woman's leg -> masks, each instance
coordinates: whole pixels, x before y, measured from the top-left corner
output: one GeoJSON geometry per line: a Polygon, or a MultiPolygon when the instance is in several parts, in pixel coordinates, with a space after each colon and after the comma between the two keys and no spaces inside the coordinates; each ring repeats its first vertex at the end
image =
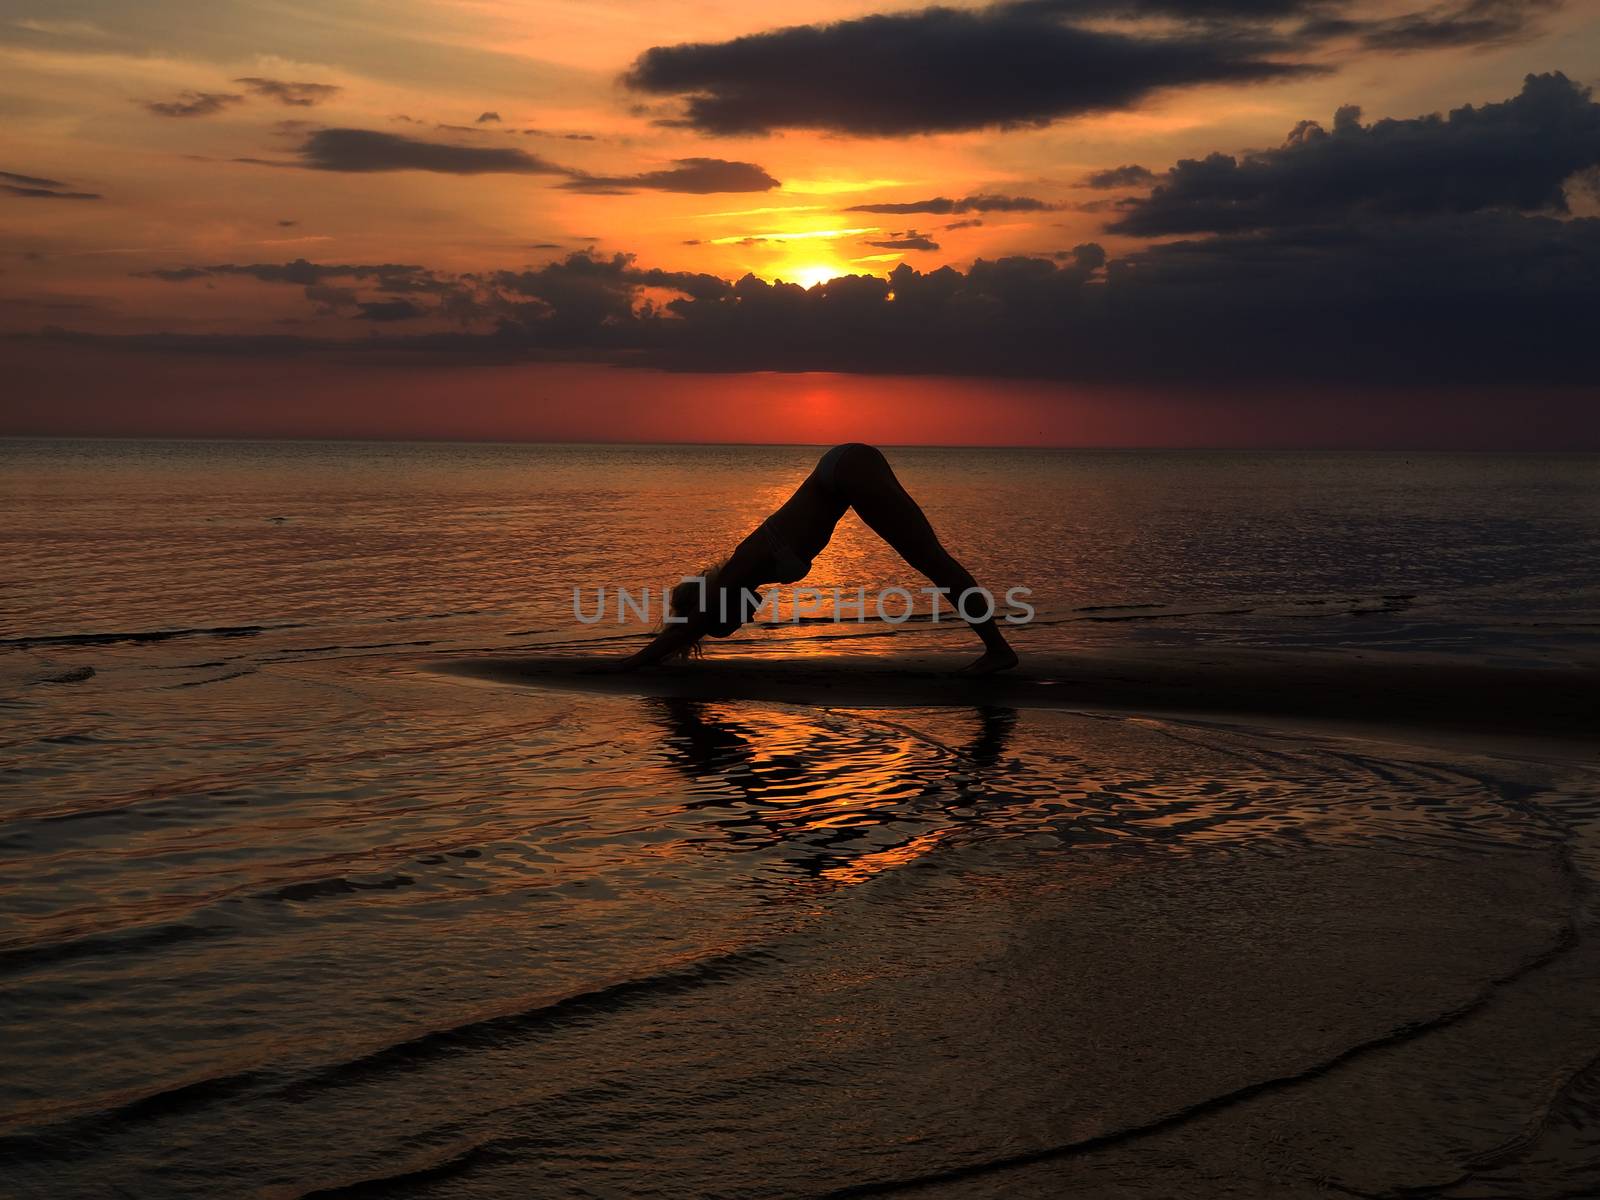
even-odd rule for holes
{"type": "MultiPolygon", "coordinates": [[[[853,446],[839,460],[833,474],[834,484],[866,524],[937,587],[947,590],[950,602],[956,605],[966,593],[979,587],[971,574],[943,547],[924,512],[898,481],[883,454],[872,446],[853,446]]],[[[1001,670],[1016,664],[1016,656],[991,614],[984,620],[968,621],[986,646],[985,653],[972,667],[979,670],[1001,670]]],[[[990,604],[976,596],[967,606],[978,612],[990,604]]]]}

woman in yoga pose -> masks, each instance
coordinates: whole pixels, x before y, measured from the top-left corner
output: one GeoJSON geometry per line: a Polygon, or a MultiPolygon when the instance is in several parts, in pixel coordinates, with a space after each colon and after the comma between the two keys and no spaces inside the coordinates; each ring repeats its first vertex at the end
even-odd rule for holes
{"type": "MultiPolygon", "coordinates": [[[[809,572],[813,559],[826,546],[846,509],[852,509],[912,566],[945,592],[953,605],[977,585],[971,574],[943,547],[922,510],[900,484],[882,453],[870,445],[850,442],[827,451],[793,496],[740,543],[726,562],[706,572],[703,583],[697,578],[680,583],[671,593],[671,620],[647,646],[620,664],[623,669],[646,666],[672,656],[693,653],[703,636],[726,637],[743,624],[754,607],[755,589],[766,584],[799,582],[809,572]]],[[[986,649],[966,670],[977,674],[1013,668],[1018,660],[990,613],[983,620],[968,620],[986,649]]],[[[993,608],[975,603],[965,607],[993,608]]]]}

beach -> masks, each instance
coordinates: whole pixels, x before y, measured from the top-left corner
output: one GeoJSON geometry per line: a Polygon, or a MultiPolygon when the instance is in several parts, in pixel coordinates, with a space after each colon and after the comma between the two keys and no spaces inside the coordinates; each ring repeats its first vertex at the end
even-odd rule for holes
{"type": "MultiPolygon", "coordinates": [[[[806,472],[818,448],[7,442],[0,696],[7,717],[0,759],[0,1172],[15,1195],[310,1196],[1439,1196],[1456,1200],[1584,1195],[1600,1175],[1597,881],[1600,877],[1600,769],[1595,736],[1600,470],[1586,456],[1144,454],[888,450],[947,541],[990,587],[1030,586],[1038,619],[1014,630],[1022,667],[989,680],[951,675],[977,648],[958,623],[775,619],[648,676],[590,672],[639,644],[649,626],[577,621],[572,589],[662,584],[715,558],[806,472]]],[[[816,565],[819,587],[914,585],[890,553],[851,522],[816,565]]]]}

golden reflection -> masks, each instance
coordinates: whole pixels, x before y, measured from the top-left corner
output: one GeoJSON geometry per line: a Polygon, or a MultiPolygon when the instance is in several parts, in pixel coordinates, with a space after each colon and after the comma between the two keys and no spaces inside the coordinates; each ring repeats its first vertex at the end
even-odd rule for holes
{"type": "Polygon", "coordinates": [[[908,864],[932,850],[952,832],[952,828],[943,828],[913,838],[903,844],[863,855],[857,858],[822,868],[820,876],[833,882],[851,885],[862,883],[882,872],[908,864]]]}
{"type": "Polygon", "coordinates": [[[894,723],[870,720],[847,732],[809,712],[762,708],[758,714],[733,706],[679,698],[646,700],[647,710],[665,729],[660,743],[669,763],[694,783],[698,798],[685,803],[685,810],[735,809],[735,818],[719,824],[724,835],[738,843],[782,844],[801,853],[787,860],[811,876],[850,886],[928,854],[958,827],[951,810],[975,808],[985,772],[1001,759],[1019,716],[1013,709],[987,707],[973,709],[978,725],[966,746],[947,746],[894,723]]]}

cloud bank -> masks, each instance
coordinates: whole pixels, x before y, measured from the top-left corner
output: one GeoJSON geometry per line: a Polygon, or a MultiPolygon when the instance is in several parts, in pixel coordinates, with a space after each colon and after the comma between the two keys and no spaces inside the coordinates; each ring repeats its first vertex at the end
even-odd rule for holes
{"type": "MultiPolygon", "coordinates": [[[[1329,129],[1304,121],[1274,150],[1179,163],[1143,195],[1121,200],[1112,228],[1145,240],[1114,256],[1092,241],[1046,255],[1018,255],[923,272],[902,264],[886,276],[848,275],[814,287],[647,268],[628,255],[578,254],[524,269],[452,274],[404,263],[181,264],[147,274],[175,284],[221,275],[302,287],[317,312],[348,321],[409,322],[406,332],[337,348],[337,353],[414,352],[472,360],[560,356],[698,370],[818,370],[1196,382],[1337,380],[1378,385],[1447,382],[1590,383],[1600,375],[1600,343],[1591,330],[1600,281],[1600,219],[1570,214],[1563,184],[1600,166],[1600,105],[1566,76],[1529,76],[1517,97],[1444,115],[1364,123],[1354,105],[1338,110],[1329,129]]],[[[168,338],[162,347],[258,352],[260,339],[168,338]]],[[[936,240],[913,229],[881,236],[878,246],[926,252],[936,240]]],[[[321,353],[335,351],[335,339],[274,342],[321,353]]]]}
{"type": "Polygon", "coordinates": [[[1600,162],[1600,104],[1563,74],[1528,75],[1520,95],[1502,102],[1459,108],[1447,114],[1360,124],[1360,109],[1348,105],[1336,114],[1331,132],[1314,122],[1301,122],[1279,148],[1238,156],[1213,154],[1202,160],[1183,160],[1162,177],[1147,197],[1127,202],[1125,214],[1109,227],[1114,231],[1144,236],[1254,230],[1374,217],[1419,217],[1498,210],[1566,214],[1565,181],[1600,162]]]}

